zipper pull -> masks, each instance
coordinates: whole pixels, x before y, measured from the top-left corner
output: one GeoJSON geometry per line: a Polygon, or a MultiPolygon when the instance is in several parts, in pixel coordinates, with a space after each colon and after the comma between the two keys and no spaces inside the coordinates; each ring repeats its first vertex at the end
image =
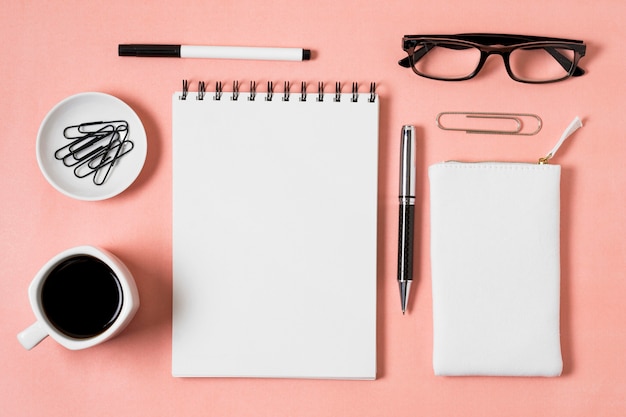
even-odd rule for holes
{"type": "Polygon", "coordinates": [[[576,117],[570,124],[563,133],[561,137],[557,143],[551,151],[547,155],[543,157],[538,160],[538,164],[547,164],[550,159],[554,156],[565,140],[570,136],[578,129],[583,126],[581,121],[579,117],[576,117]]]}

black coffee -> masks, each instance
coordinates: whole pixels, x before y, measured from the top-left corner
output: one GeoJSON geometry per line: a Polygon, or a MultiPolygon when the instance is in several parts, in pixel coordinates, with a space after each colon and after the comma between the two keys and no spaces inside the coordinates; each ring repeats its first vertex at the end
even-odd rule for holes
{"type": "Polygon", "coordinates": [[[50,272],[42,287],[41,300],[45,314],[51,323],[61,332],[71,337],[78,338],[89,338],[97,335],[109,328],[118,316],[122,306],[122,293],[120,283],[114,272],[102,261],[94,257],[86,255],[80,255],[63,261],[50,272]]]}

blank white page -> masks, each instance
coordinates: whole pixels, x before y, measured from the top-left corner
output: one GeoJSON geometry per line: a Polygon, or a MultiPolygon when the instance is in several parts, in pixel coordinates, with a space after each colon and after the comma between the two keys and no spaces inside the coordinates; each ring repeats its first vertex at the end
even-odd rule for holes
{"type": "Polygon", "coordinates": [[[311,93],[305,103],[292,94],[290,101],[283,101],[280,94],[267,101],[265,92],[249,102],[247,93],[241,93],[236,101],[226,92],[218,101],[209,93],[201,101],[191,91],[183,101],[176,92],[173,97],[173,344],[172,373],[179,376],[373,379],[376,375],[376,280],[378,128],[378,96],[372,104],[369,94],[360,94],[358,102],[351,102],[352,94],[342,94],[340,102],[334,102],[334,94],[326,94],[322,103],[311,93]]]}

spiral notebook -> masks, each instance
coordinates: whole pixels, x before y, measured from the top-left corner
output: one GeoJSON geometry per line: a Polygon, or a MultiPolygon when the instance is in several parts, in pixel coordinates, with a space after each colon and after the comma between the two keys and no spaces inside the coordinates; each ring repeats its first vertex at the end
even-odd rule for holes
{"type": "Polygon", "coordinates": [[[188,91],[186,82],[183,91],[173,94],[173,335],[172,374],[181,377],[230,377],[374,379],[376,375],[376,299],[378,116],[379,100],[373,85],[363,93],[355,83],[346,93],[338,83],[333,92],[325,92],[321,82],[315,92],[307,92],[306,84],[296,93],[287,82],[279,93],[270,82],[266,91],[259,91],[253,82],[248,92],[239,92],[235,83],[232,92],[224,92],[218,83],[216,91],[206,91],[201,83],[197,92],[188,91]]]}

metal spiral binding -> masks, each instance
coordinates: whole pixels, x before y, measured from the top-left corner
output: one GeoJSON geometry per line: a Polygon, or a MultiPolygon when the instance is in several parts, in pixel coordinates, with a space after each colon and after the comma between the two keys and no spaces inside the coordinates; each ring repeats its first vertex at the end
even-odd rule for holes
{"type": "Polygon", "coordinates": [[[182,95],[178,98],[185,101],[188,93],[188,81],[184,79],[182,82],[183,84],[182,91],[182,95]]]}
{"type": "Polygon", "coordinates": [[[222,87],[222,83],[223,82],[220,81],[216,82],[216,83],[214,99],[218,101],[221,100],[222,93],[223,93],[222,87]]]}
{"type": "Polygon", "coordinates": [[[302,101],[306,101],[307,97],[307,93],[306,89],[307,87],[307,83],[303,81],[301,83],[301,94],[299,100],[302,101]]]}
{"type": "Polygon", "coordinates": [[[274,88],[273,83],[272,81],[268,81],[267,86],[267,91],[265,99],[267,101],[272,101],[273,97],[273,90],[274,88]]]}
{"type": "Polygon", "coordinates": [[[198,94],[196,98],[198,100],[203,100],[206,90],[205,82],[203,81],[199,81],[198,86],[198,94]]]}
{"type": "Polygon", "coordinates": [[[340,82],[336,82],[335,85],[335,93],[334,102],[340,102],[341,98],[341,84],[340,82]]]}
{"type": "Polygon", "coordinates": [[[251,81],[250,84],[250,91],[248,99],[250,101],[254,101],[256,96],[256,81],[251,81]]]}
{"type": "MultiPolygon", "coordinates": [[[[221,100],[224,91],[222,81],[217,81],[215,85],[215,91],[213,99],[217,101],[221,100]]],[[[323,81],[318,82],[316,100],[318,102],[323,102],[325,97],[325,85],[323,81]]],[[[282,101],[290,101],[291,89],[291,85],[290,81],[285,81],[283,85],[283,90],[282,101]]],[[[206,83],[203,81],[198,81],[198,87],[197,100],[204,100],[206,93],[206,83]]],[[[358,102],[359,98],[359,94],[358,90],[359,86],[357,82],[352,82],[351,95],[350,102],[358,102]]],[[[236,101],[239,99],[240,91],[240,83],[236,79],[233,84],[231,100],[236,101]]],[[[248,98],[249,101],[255,101],[257,93],[257,85],[256,81],[250,81],[250,88],[248,98]]],[[[307,82],[302,81],[299,97],[299,101],[306,102],[308,97],[307,88],[307,82]]],[[[268,80],[265,101],[272,101],[274,94],[274,83],[268,80]]],[[[333,102],[340,102],[342,97],[341,88],[341,82],[335,82],[335,92],[333,98],[333,102]]],[[[182,82],[183,86],[181,95],[179,97],[180,100],[186,100],[189,92],[189,82],[185,78],[182,82]]],[[[372,82],[370,85],[368,101],[372,103],[376,101],[376,83],[372,82]]]]}
{"type": "Polygon", "coordinates": [[[231,97],[231,100],[236,101],[238,100],[239,94],[239,81],[233,81],[233,93],[231,97]]]}
{"type": "Polygon", "coordinates": [[[317,101],[319,102],[323,102],[324,98],[324,83],[322,82],[318,82],[318,94],[317,101]]]}
{"type": "Polygon", "coordinates": [[[376,90],[376,83],[374,82],[373,81],[370,85],[370,97],[369,102],[373,103],[376,99],[375,88],[376,90]]]}
{"type": "Polygon", "coordinates": [[[354,102],[358,102],[358,84],[357,82],[353,82],[352,85],[352,97],[351,101],[354,102]]]}

